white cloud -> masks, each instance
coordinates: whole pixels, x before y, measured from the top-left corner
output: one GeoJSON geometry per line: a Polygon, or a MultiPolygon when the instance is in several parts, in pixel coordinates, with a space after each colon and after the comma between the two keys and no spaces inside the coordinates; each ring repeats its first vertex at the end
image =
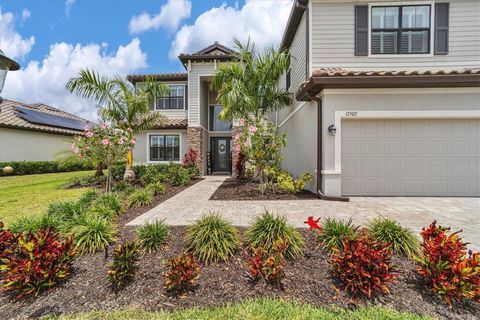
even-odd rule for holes
{"type": "Polygon", "coordinates": [[[260,47],[265,47],[272,44],[278,45],[281,39],[288,18],[292,3],[292,0],[266,0],[262,1],[254,0],[247,0],[243,7],[238,7],[238,3],[234,7],[223,4],[219,7],[212,8],[198,16],[193,25],[184,25],[176,34],[171,46],[169,54],[170,58],[174,59],[181,53],[190,53],[201,49],[217,41],[225,45],[232,45],[232,38],[235,36],[244,42],[250,36],[253,41],[260,47]]]}
{"type": "Polygon", "coordinates": [[[26,20],[27,19],[31,16],[31,12],[27,9],[25,9],[27,8],[23,9],[22,14],[22,20],[26,20]]]}
{"type": "Polygon", "coordinates": [[[75,0],[66,0],[65,3],[65,14],[67,18],[69,18],[71,13],[71,10],[75,2],[75,0]]]}
{"type": "Polygon", "coordinates": [[[74,45],[65,43],[58,43],[51,45],[49,54],[41,61],[30,61],[27,66],[18,71],[8,73],[2,96],[7,99],[16,100],[27,103],[34,103],[41,102],[92,120],[96,120],[96,109],[95,102],[83,99],[66,91],[65,84],[72,77],[77,76],[80,68],[91,68],[104,75],[116,74],[123,76],[133,71],[146,67],[146,54],[140,49],[140,40],[135,38],[125,46],[119,46],[115,53],[107,54],[105,44],[74,45]]]}
{"type": "Polygon", "coordinates": [[[168,0],[168,2],[160,8],[160,12],[155,15],[151,15],[145,12],[139,15],[132,17],[129,24],[129,29],[130,33],[135,34],[141,33],[151,29],[158,29],[161,27],[167,28],[172,31],[177,30],[180,21],[190,17],[192,6],[190,0],[168,0]]]}
{"type": "Polygon", "coordinates": [[[14,59],[22,58],[28,54],[31,50],[33,45],[35,44],[35,37],[23,38],[20,34],[15,31],[15,19],[14,14],[10,12],[2,13],[0,8],[0,49],[2,49],[6,55],[14,59]]]}

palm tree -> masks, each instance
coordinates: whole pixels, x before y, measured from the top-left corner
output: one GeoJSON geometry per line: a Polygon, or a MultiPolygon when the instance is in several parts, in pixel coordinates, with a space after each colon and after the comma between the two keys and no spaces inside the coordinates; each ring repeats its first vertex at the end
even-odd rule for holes
{"type": "MultiPolygon", "coordinates": [[[[169,89],[166,85],[156,81],[151,77],[147,78],[145,82],[140,86],[135,86],[125,79],[118,76],[110,77],[100,76],[97,72],[87,69],[82,69],[78,77],[70,79],[66,85],[67,90],[82,97],[95,100],[98,104],[98,113],[103,120],[110,122],[113,126],[126,132],[129,139],[133,139],[139,132],[150,129],[155,126],[160,124],[164,121],[164,117],[157,111],[152,111],[150,107],[154,104],[156,96],[164,96],[168,93],[169,89]]],[[[127,164],[124,179],[130,181],[135,180],[135,174],[132,169],[133,159],[133,152],[130,150],[127,157],[127,164]]]]}
{"type": "Polygon", "coordinates": [[[286,51],[270,47],[263,52],[259,52],[254,43],[248,39],[247,43],[243,44],[235,37],[234,42],[238,50],[237,58],[234,62],[219,66],[212,80],[212,88],[218,91],[218,99],[224,107],[220,115],[220,119],[231,120],[243,118],[251,121],[257,124],[260,120],[271,112],[280,109],[289,105],[291,101],[291,95],[288,91],[277,86],[279,77],[288,70],[290,63],[290,54],[286,51]]]}

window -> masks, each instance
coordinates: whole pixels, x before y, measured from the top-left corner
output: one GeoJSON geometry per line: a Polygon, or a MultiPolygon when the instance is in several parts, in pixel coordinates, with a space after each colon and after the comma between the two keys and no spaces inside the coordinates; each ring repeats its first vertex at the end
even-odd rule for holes
{"type": "Polygon", "coordinates": [[[287,73],[286,74],[286,90],[289,90],[291,83],[291,69],[288,69],[287,73]]]}
{"type": "Polygon", "coordinates": [[[376,6],[371,8],[371,54],[426,54],[430,52],[430,22],[431,10],[430,5],[414,5],[410,6],[386,6],[378,7],[376,6]]]}
{"type": "Polygon", "coordinates": [[[184,109],[185,85],[170,85],[170,91],[168,96],[157,97],[155,108],[156,110],[175,109],[184,109]]]}
{"type": "Polygon", "coordinates": [[[180,161],[180,135],[150,135],[150,161],[180,161]]]}
{"type": "Polygon", "coordinates": [[[232,127],[232,122],[230,121],[224,121],[219,119],[219,115],[223,108],[223,106],[219,105],[209,106],[209,130],[212,131],[231,131],[232,127]]]}

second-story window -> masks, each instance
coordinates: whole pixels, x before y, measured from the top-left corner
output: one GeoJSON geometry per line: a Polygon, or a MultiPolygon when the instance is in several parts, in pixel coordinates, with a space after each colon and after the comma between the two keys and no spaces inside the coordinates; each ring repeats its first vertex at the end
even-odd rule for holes
{"type": "Polygon", "coordinates": [[[169,85],[170,91],[167,96],[158,97],[156,101],[155,110],[175,109],[185,109],[185,85],[169,85]]]}
{"type": "Polygon", "coordinates": [[[410,6],[375,6],[371,8],[371,54],[426,54],[430,53],[430,22],[431,10],[430,5],[412,5],[410,6]]]}

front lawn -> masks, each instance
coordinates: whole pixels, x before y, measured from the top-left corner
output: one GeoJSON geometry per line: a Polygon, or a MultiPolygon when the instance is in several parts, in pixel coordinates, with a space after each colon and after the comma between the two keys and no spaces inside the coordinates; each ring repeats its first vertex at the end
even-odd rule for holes
{"type": "Polygon", "coordinates": [[[0,177],[0,221],[3,221],[7,225],[22,216],[36,216],[44,213],[49,204],[61,200],[71,200],[76,198],[83,193],[86,189],[67,189],[61,188],[69,178],[91,175],[92,171],[84,171],[82,172],[72,172],[43,174],[19,176],[0,177]]]}
{"type": "Polygon", "coordinates": [[[307,304],[302,304],[290,301],[271,299],[257,299],[215,308],[195,308],[178,310],[171,312],[145,312],[140,310],[130,309],[121,311],[107,312],[93,312],[71,315],[53,319],[76,320],[93,320],[97,319],[107,320],[120,319],[124,320],[137,319],[205,319],[213,320],[220,319],[236,319],[240,320],[249,319],[332,319],[340,320],[355,319],[361,320],[376,319],[396,319],[400,320],[431,319],[408,313],[403,313],[391,309],[378,307],[359,308],[353,311],[345,309],[335,308],[320,308],[307,304]]]}

